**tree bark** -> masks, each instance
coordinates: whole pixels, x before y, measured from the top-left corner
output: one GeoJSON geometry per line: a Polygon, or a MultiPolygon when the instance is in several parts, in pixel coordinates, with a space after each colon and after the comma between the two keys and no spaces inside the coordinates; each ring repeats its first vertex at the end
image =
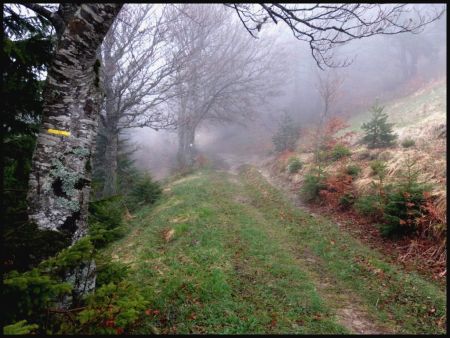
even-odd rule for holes
{"type": "Polygon", "coordinates": [[[114,195],[117,193],[117,185],[118,153],[118,134],[113,131],[108,131],[106,136],[107,142],[105,152],[105,163],[103,164],[105,172],[105,178],[102,197],[106,197],[114,195]]]}
{"type": "Polygon", "coordinates": [[[35,222],[39,228],[60,231],[64,230],[70,233],[74,242],[87,233],[87,215],[91,178],[90,162],[98,123],[98,116],[103,95],[100,86],[99,70],[100,64],[97,58],[97,51],[110,26],[120,10],[123,4],[81,4],[68,21],[55,52],[55,56],[49,69],[43,96],[43,122],[37,140],[37,144],[33,155],[28,194],[29,220],[35,222]]]}
{"type": "Polygon", "coordinates": [[[104,182],[101,197],[107,197],[117,193],[118,146],[119,131],[120,133],[118,107],[116,94],[112,86],[114,79],[114,72],[110,69],[115,67],[115,62],[112,57],[110,48],[104,48],[103,63],[104,67],[101,73],[101,77],[104,82],[104,90],[106,94],[105,109],[105,114],[101,118],[100,132],[105,137],[106,141],[104,159],[104,163],[100,163],[104,173],[104,182]]]}
{"type": "Polygon", "coordinates": [[[178,139],[179,143],[178,148],[177,159],[179,168],[183,170],[191,168],[194,164],[196,152],[195,145],[195,130],[196,128],[188,123],[183,123],[179,125],[178,135],[178,139]]]}

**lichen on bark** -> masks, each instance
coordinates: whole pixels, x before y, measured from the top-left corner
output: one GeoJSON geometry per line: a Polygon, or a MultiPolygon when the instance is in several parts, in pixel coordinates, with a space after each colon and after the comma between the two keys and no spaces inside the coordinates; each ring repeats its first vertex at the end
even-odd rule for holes
{"type": "MultiPolygon", "coordinates": [[[[75,186],[82,177],[82,173],[76,172],[71,170],[62,164],[60,160],[56,159],[52,162],[53,169],[50,170],[50,174],[54,179],[53,185],[58,182],[61,186],[62,192],[67,196],[72,197],[76,196],[76,190],[75,186]]],[[[58,195],[57,193],[54,194],[58,195]]]]}
{"type": "Polygon", "coordinates": [[[29,217],[39,228],[58,231],[70,224],[69,228],[73,231],[73,243],[87,233],[87,208],[89,197],[91,177],[90,162],[97,130],[98,117],[103,96],[99,75],[98,49],[110,26],[123,4],[76,4],[71,14],[64,20],[67,29],[63,30],[55,50],[54,57],[49,68],[43,96],[43,119],[33,156],[28,195],[29,217]],[[48,133],[50,129],[70,132],[69,136],[61,136],[48,133]]]}

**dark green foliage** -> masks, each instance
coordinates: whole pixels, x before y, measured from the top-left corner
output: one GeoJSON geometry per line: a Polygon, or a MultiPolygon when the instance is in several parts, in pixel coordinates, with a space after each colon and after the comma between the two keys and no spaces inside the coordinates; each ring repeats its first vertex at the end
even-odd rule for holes
{"type": "Polygon", "coordinates": [[[89,203],[89,234],[96,248],[100,248],[113,241],[123,236],[124,232],[123,221],[123,217],[125,210],[124,202],[122,196],[115,196],[104,199],[95,201],[89,203]]]}
{"type": "Polygon", "coordinates": [[[388,147],[393,145],[397,135],[393,133],[392,129],[393,123],[387,123],[387,114],[383,112],[384,107],[380,106],[376,103],[371,109],[372,114],[372,118],[368,123],[363,123],[361,128],[365,131],[365,135],[362,140],[363,143],[367,144],[368,148],[381,148],[388,147]]]}
{"type": "Polygon", "coordinates": [[[287,169],[289,173],[296,173],[303,167],[303,163],[297,158],[293,157],[289,159],[287,169]]]}
{"type": "Polygon", "coordinates": [[[419,171],[415,169],[415,163],[408,157],[404,164],[403,173],[398,183],[394,185],[383,185],[383,180],[386,175],[386,164],[381,161],[374,161],[371,165],[373,172],[378,178],[379,182],[372,182],[373,187],[375,188],[376,194],[363,196],[358,199],[355,204],[355,208],[363,214],[374,217],[383,223],[379,225],[381,234],[385,236],[394,236],[399,237],[413,233],[418,229],[419,220],[423,215],[423,206],[426,201],[425,194],[431,190],[430,186],[418,181],[418,177],[419,171]]]}
{"type": "Polygon", "coordinates": [[[3,329],[3,334],[6,335],[19,335],[30,334],[39,327],[38,326],[37,324],[28,324],[26,320],[22,320],[13,324],[4,326],[3,329]]]}
{"type": "Polygon", "coordinates": [[[43,321],[45,314],[45,309],[50,305],[54,305],[57,301],[63,299],[60,297],[71,292],[71,288],[70,284],[59,281],[37,268],[35,268],[24,273],[20,273],[14,270],[7,275],[4,281],[4,291],[3,302],[8,305],[8,311],[4,311],[2,318],[8,323],[14,322],[25,318],[32,323],[38,323],[43,321]]]}
{"type": "Polygon", "coordinates": [[[114,262],[109,258],[97,256],[97,271],[96,288],[95,293],[89,295],[85,300],[84,309],[76,314],[72,322],[66,320],[62,322],[58,332],[68,334],[115,334],[129,331],[143,315],[148,304],[143,295],[143,289],[137,283],[126,281],[129,271],[128,267],[124,264],[119,262],[114,262]]]}
{"type": "Polygon", "coordinates": [[[141,317],[145,316],[145,310],[150,302],[143,296],[140,288],[134,283],[126,281],[122,281],[116,284],[112,283],[104,284],[99,287],[94,294],[90,295],[86,301],[86,308],[77,315],[74,323],[66,322],[63,327],[63,331],[80,334],[119,334],[131,330],[141,317]]]}
{"type": "Polygon", "coordinates": [[[5,276],[4,283],[2,302],[8,306],[2,317],[5,323],[13,323],[6,329],[21,332],[27,329],[36,329],[37,324],[39,328],[38,333],[60,333],[64,334],[85,333],[117,333],[131,328],[138,318],[142,315],[147,303],[142,294],[142,290],[138,285],[125,281],[129,269],[122,263],[112,262],[104,257],[96,256],[98,274],[95,292],[87,297],[81,305],[86,308],[82,311],[72,313],[72,321],[68,321],[66,316],[61,315],[62,309],[55,312],[48,312],[48,309],[58,309],[64,296],[71,294],[72,286],[64,280],[67,273],[84,262],[89,261],[94,257],[96,250],[88,235],[70,247],[61,251],[58,255],[42,262],[38,267],[23,273],[12,271],[5,276]],[[32,327],[16,322],[24,320],[33,325],[32,327]],[[106,320],[113,320],[115,324],[106,325],[106,320]]]}
{"type": "Polygon", "coordinates": [[[28,18],[15,14],[10,5],[3,6],[5,17],[3,21],[3,44],[2,63],[3,67],[2,88],[2,97],[9,99],[2,101],[2,112],[0,116],[0,133],[4,146],[2,150],[7,152],[5,155],[12,160],[22,159],[27,156],[32,157],[29,153],[34,148],[34,134],[37,130],[42,109],[42,78],[41,73],[47,69],[48,63],[51,58],[52,44],[49,36],[48,25],[42,24],[34,26],[40,20],[35,17],[28,18]],[[29,138],[22,141],[22,137],[29,138]]]}
{"type": "Polygon", "coordinates": [[[402,147],[406,148],[413,147],[415,145],[415,141],[412,139],[407,139],[403,140],[401,144],[402,146],[402,147]]]}
{"type": "Polygon", "coordinates": [[[103,258],[102,261],[97,264],[97,270],[96,287],[98,288],[102,286],[110,283],[114,283],[116,284],[124,280],[129,275],[129,270],[128,266],[122,263],[114,261],[107,260],[106,258],[103,258]]]}
{"type": "Polygon", "coordinates": [[[279,127],[272,139],[276,152],[280,152],[288,150],[293,151],[295,148],[296,143],[299,136],[299,128],[295,124],[292,119],[289,115],[285,114],[281,122],[280,121],[279,127]]]}
{"type": "Polygon", "coordinates": [[[370,166],[372,170],[372,175],[376,176],[382,179],[386,176],[387,172],[387,164],[383,161],[379,160],[375,160],[370,163],[370,166]]]}
{"type": "Polygon", "coordinates": [[[87,236],[82,238],[68,248],[64,249],[55,256],[48,259],[39,264],[39,268],[43,271],[64,278],[67,272],[79,266],[82,262],[89,261],[93,258],[95,248],[90,238],[87,236]]]}
{"type": "MultiPolygon", "coordinates": [[[[51,327],[44,327],[47,319],[46,309],[53,307],[57,307],[58,303],[62,301],[63,297],[71,292],[72,286],[64,280],[69,271],[83,262],[92,259],[93,253],[93,247],[89,239],[85,237],[70,247],[63,250],[57,255],[40,263],[37,267],[25,272],[21,273],[14,270],[5,275],[3,293],[3,300],[4,304],[8,304],[7,309],[3,314],[4,322],[11,323],[25,319],[31,323],[37,323],[41,329],[47,329],[51,327]]],[[[46,323],[51,326],[57,323],[46,323]]]]}
{"type": "MultiPolygon", "coordinates": [[[[125,195],[129,193],[134,183],[139,176],[139,170],[135,167],[135,162],[132,158],[133,153],[137,150],[136,146],[132,144],[129,140],[123,137],[119,137],[118,146],[117,171],[117,192],[120,194],[125,195]]],[[[92,177],[93,181],[92,186],[92,195],[96,198],[103,198],[102,194],[105,181],[105,169],[104,165],[106,162],[105,155],[107,139],[99,131],[96,141],[96,150],[95,155],[93,158],[93,172],[92,177]]]]}
{"type": "Polygon", "coordinates": [[[362,214],[368,216],[372,217],[376,219],[380,219],[383,214],[384,204],[384,200],[378,195],[365,195],[360,197],[355,201],[354,206],[357,211],[362,214]]]}
{"type": "Polygon", "coordinates": [[[345,173],[353,177],[353,178],[358,176],[361,172],[362,171],[361,167],[355,164],[351,164],[353,165],[348,165],[345,169],[345,173]]]}
{"type": "Polygon", "coordinates": [[[138,178],[138,179],[132,188],[126,199],[126,203],[129,209],[134,210],[140,206],[145,205],[152,204],[161,196],[162,190],[158,182],[154,181],[149,174],[145,174],[138,178]]]}
{"type": "Polygon", "coordinates": [[[341,144],[338,144],[331,149],[331,150],[329,154],[329,158],[333,161],[336,161],[342,158],[347,157],[351,155],[351,151],[348,148],[341,144]]]}
{"type": "Polygon", "coordinates": [[[405,168],[403,169],[399,184],[395,188],[395,190],[388,195],[388,201],[384,210],[384,218],[385,222],[381,228],[381,233],[386,236],[401,236],[415,232],[418,228],[418,220],[422,215],[422,208],[425,202],[425,194],[431,191],[431,186],[418,181],[419,172],[415,167],[415,162],[408,157],[404,164],[405,168]]]}
{"type": "MultiPolygon", "coordinates": [[[[15,270],[22,271],[29,270],[43,260],[55,255],[58,252],[69,245],[71,241],[71,235],[68,231],[67,233],[48,230],[40,230],[34,223],[26,222],[18,223],[6,223],[3,230],[3,266],[4,272],[15,270]]],[[[23,218],[26,218],[25,209],[23,218]]]]}
{"type": "Polygon", "coordinates": [[[0,213],[4,242],[4,247],[2,259],[4,263],[4,271],[16,270],[23,271],[37,265],[41,260],[53,255],[68,243],[65,234],[57,234],[50,231],[41,231],[33,224],[28,223],[26,208],[26,195],[32,155],[35,145],[36,134],[39,126],[42,107],[43,72],[47,69],[48,63],[51,59],[52,45],[50,34],[50,24],[39,16],[26,16],[18,12],[16,4],[4,4],[3,12],[2,77],[1,91],[4,98],[0,115],[0,213]]]}
{"type": "Polygon", "coordinates": [[[384,161],[376,160],[369,163],[372,170],[372,175],[375,176],[376,180],[371,182],[371,186],[375,193],[374,195],[368,195],[362,196],[355,202],[355,206],[356,210],[365,215],[370,216],[377,220],[381,220],[383,216],[384,212],[384,208],[387,202],[388,196],[393,188],[391,185],[385,185],[384,180],[387,174],[387,165],[384,161]]]}
{"type": "Polygon", "coordinates": [[[400,190],[389,196],[388,202],[384,210],[384,218],[385,222],[380,229],[383,236],[399,236],[414,232],[417,228],[414,220],[421,216],[421,206],[425,200],[423,193],[425,190],[418,186],[413,189],[408,191],[404,191],[400,190]]]}
{"type": "Polygon", "coordinates": [[[354,203],[356,199],[355,195],[352,193],[345,193],[340,197],[339,202],[339,206],[343,209],[349,209],[354,203]]]}
{"type": "Polygon", "coordinates": [[[305,201],[310,202],[315,200],[318,198],[320,190],[326,189],[325,179],[326,181],[326,175],[324,171],[320,169],[312,169],[309,173],[305,175],[304,180],[302,187],[300,191],[302,197],[305,201]]]}

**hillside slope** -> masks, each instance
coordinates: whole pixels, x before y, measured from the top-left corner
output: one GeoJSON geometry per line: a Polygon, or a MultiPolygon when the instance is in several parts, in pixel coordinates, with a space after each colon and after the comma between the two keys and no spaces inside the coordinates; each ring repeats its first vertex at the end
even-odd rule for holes
{"type": "MultiPolygon", "coordinates": [[[[441,80],[429,84],[425,86],[413,93],[400,98],[395,99],[382,103],[385,107],[384,111],[388,113],[390,122],[394,123],[397,130],[395,131],[400,132],[400,137],[403,137],[403,130],[416,130],[422,126],[429,125],[446,123],[446,93],[447,89],[445,80],[441,80]]],[[[361,124],[370,118],[370,113],[368,109],[352,117],[349,121],[351,125],[351,129],[355,131],[361,131],[361,124]]],[[[423,134],[414,134],[414,136],[426,136],[423,134]]]]}
{"type": "MultiPolygon", "coordinates": [[[[389,122],[394,123],[394,131],[398,136],[398,146],[381,151],[374,151],[368,154],[370,159],[376,157],[386,161],[389,169],[388,174],[391,178],[397,176],[408,156],[416,162],[417,168],[421,173],[419,179],[433,185],[433,191],[436,197],[436,204],[442,217],[443,223],[446,223],[446,134],[447,130],[446,111],[446,82],[441,81],[429,85],[410,95],[385,103],[385,111],[389,117],[389,122]],[[415,145],[410,148],[405,148],[400,145],[406,139],[411,139],[415,141],[415,145]]],[[[370,119],[369,112],[363,112],[349,121],[353,129],[358,132],[357,137],[361,137],[361,124],[370,119]]],[[[354,158],[359,159],[366,155],[367,151],[365,147],[354,145],[354,158]]],[[[367,187],[368,169],[356,184],[361,188],[367,187]]]]}
{"type": "MultiPolygon", "coordinates": [[[[366,216],[357,226],[353,224],[355,219],[351,218],[355,213],[353,209],[347,215],[335,205],[329,205],[323,198],[319,204],[326,207],[338,217],[348,218],[343,222],[347,222],[364,236],[368,235],[380,245],[381,250],[396,255],[398,260],[416,265],[423,271],[433,274],[435,278],[445,278],[446,272],[447,195],[446,184],[447,180],[446,149],[446,81],[439,81],[428,85],[410,95],[387,102],[381,103],[389,117],[388,122],[394,123],[394,131],[398,136],[397,144],[389,148],[369,149],[360,142],[362,135],[361,124],[370,120],[370,114],[367,110],[349,120],[350,127],[336,135],[342,135],[347,131],[355,132],[348,145],[351,155],[337,160],[326,160],[321,162],[321,167],[334,182],[339,184],[339,176],[346,172],[348,166],[359,167],[361,172],[351,178],[352,193],[356,198],[374,193],[373,183],[377,181],[370,166],[375,160],[383,162],[387,165],[387,175],[384,179],[384,185],[397,185],[402,179],[409,164],[413,170],[419,172],[418,181],[432,186],[426,211],[433,219],[419,229],[421,239],[413,236],[402,241],[387,241],[381,237],[375,225],[370,223],[370,219],[366,216]],[[407,138],[415,142],[408,147],[401,145],[407,138]]],[[[313,147],[309,146],[311,139],[305,134],[299,141],[295,152],[287,153],[267,161],[267,165],[271,170],[272,175],[282,178],[298,191],[302,187],[305,176],[316,165],[313,160],[313,147]],[[292,157],[297,157],[305,164],[297,173],[291,174],[286,170],[288,161],[292,157]]]]}
{"type": "Polygon", "coordinates": [[[238,175],[221,172],[199,172],[168,184],[165,189],[163,198],[155,206],[142,209],[129,224],[129,235],[114,244],[105,252],[117,260],[129,264],[132,270],[131,277],[140,283],[144,297],[150,301],[153,315],[146,317],[134,333],[314,333],[445,333],[445,292],[435,285],[412,273],[406,274],[384,260],[382,255],[368,248],[323,217],[315,218],[295,207],[277,190],[270,185],[255,168],[243,167],[238,175]]]}
{"type": "MultiPolygon", "coordinates": [[[[386,161],[389,169],[388,176],[393,178],[398,174],[403,162],[409,156],[417,162],[417,166],[421,173],[420,179],[434,185],[433,189],[438,198],[442,216],[445,217],[446,211],[446,137],[447,127],[446,82],[442,80],[428,85],[410,95],[382,103],[385,112],[389,116],[388,122],[393,123],[393,130],[398,136],[397,145],[390,148],[371,151],[357,142],[363,135],[361,125],[371,119],[369,110],[360,113],[351,118],[348,122],[351,126],[347,129],[356,132],[351,148],[353,153],[351,159],[357,161],[380,159],[386,161]],[[405,148],[400,144],[406,139],[411,139],[415,141],[415,145],[409,148],[405,148]]],[[[365,170],[356,184],[364,190],[367,186],[369,174],[369,170],[365,170]]]]}

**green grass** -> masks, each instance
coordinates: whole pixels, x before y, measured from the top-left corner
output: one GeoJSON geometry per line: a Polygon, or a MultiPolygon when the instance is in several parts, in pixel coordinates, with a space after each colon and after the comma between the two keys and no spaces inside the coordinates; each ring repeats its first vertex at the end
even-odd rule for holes
{"type": "Polygon", "coordinates": [[[426,281],[416,274],[402,272],[396,267],[384,261],[380,254],[366,247],[351,236],[340,231],[337,226],[325,218],[320,217],[314,218],[291,206],[278,191],[274,189],[253,169],[247,169],[242,175],[247,184],[248,192],[257,203],[259,209],[263,211],[266,219],[272,222],[282,222],[283,228],[289,232],[291,238],[295,240],[298,248],[308,249],[320,258],[320,264],[315,264],[313,268],[325,270],[327,274],[333,276],[337,288],[344,292],[351,290],[359,295],[371,313],[377,316],[381,322],[389,322],[393,329],[400,333],[444,333],[445,327],[437,325],[440,319],[445,318],[446,310],[446,295],[438,286],[426,281]],[[283,217],[280,218],[280,210],[283,210],[283,217]]]}
{"type": "Polygon", "coordinates": [[[155,206],[141,209],[129,226],[129,235],[107,249],[112,256],[132,266],[131,278],[139,282],[152,310],[160,311],[157,315],[146,316],[134,333],[149,333],[157,330],[161,333],[304,333],[349,333],[348,329],[337,322],[336,309],[339,305],[339,294],[352,293],[359,295],[367,309],[373,312],[373,319],[390,326],[393,331],[413,333],[440,333],[444,331],[433,322],[445,314],[445,294],[436,287],[412,274],[406,275],[384,261],[376,254],[345,234],[340,233],[335,225],[324,219],[315,219],[293,207],[254,170],[248,169],[237,180],[224,173],[204,171],[169,184],[163,196],[155,206]],[[318,283],[322,277],[333,281],[334,295],[324,293],[318,283]],[[386,277],[382,281],[372,268],[381,270],[386,277]],[[173,229],[173,237],[166,241],[164,232],[173,229]],[[436,310],[431,316],[426,315],[433,305],[436,310]],[[315,257],[316,263],[308,264],[308,258],[315,257]]]}

